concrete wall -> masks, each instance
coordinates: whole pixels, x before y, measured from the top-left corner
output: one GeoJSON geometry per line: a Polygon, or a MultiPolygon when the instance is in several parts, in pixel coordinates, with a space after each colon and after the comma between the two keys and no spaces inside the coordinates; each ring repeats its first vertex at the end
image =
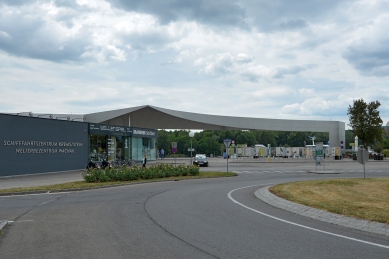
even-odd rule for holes
{"type": "Polygon", "coordinates": [[[17,175],[43,173],[83,169],[86,167],[88,156],[88,124],[83,122],[76,122],[30,117],[0,114],[0,177],[17,175]]]}

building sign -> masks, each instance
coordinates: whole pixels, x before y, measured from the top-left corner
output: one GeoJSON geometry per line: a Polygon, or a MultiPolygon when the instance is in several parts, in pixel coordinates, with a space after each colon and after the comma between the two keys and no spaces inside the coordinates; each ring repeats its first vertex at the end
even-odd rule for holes
{"type": "Polygon", "coordinates": [[[0,114],[0,147],[0,161],[1,167],[0,172],[0,176],[6,176],[64,171],[85,169],[88,159],[88,124],[84,122],[76,122],[43,118],[21,116],[0,114]]]}
{"type": "Polygon", "coordinates": [[[157,130],[148,129],[138,128],[131,128],[133,129],[132,136],[137,137],[141,137],[156,138],[157,136],[157,130]]]}
{"type": "Polygon", "coordinates": [[[76,153],[77,149],[84,146],[84,143],[80,142],[76,142],[54,141],[34,141],[12,140],[4,140],[2,145],[14,148],[15,154],[53,154],[62,153],[67,154],[76,153]]]}
{"type": "Polygon", "coordinates": [[[140,128],[121,126],[108,125],[100,124],[89,124],[89,130],[90,134],[111,135],[133,136],[136,137],[156,138],[158,134],[157,135],[158,130],[140,128]]]}
{"type": "Polygon", "coordinates": [[[98,124],[89,124],[89,130],[91,134],[111,135],[118,135],[131,136],[132,134],[132,129],[131,127],[119,126],[108,125],[98,124]]]}

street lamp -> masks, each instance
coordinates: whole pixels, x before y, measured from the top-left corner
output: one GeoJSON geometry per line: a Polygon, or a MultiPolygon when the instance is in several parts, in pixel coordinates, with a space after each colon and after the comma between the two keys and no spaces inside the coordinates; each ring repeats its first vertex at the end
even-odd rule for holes
{"type": "Polygon", "coordinates": [[[194,132],[190,131],[189,134],[190,139],[191,137],[191,150],[190,148],[191,154],[191,161],[190,165],[194,164],[192,162],[192,139],[194,136],[194,132]]]}
{"type": "Polygon", "coordinates": [[[358,150],[358,138],[359,137],[355,136],[354,149],[356,153],[358,150]]]}

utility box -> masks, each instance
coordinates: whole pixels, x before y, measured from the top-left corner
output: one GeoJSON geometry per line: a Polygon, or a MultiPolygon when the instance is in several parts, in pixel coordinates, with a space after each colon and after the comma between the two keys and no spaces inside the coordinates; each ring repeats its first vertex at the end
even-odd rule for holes
{"type": "Polygon", "coordinates": [[[332,147],[332,150],[331,155],[336,159],[334,160],[339,160],[341,159],[340,148],[338,147],[332,147]]]}

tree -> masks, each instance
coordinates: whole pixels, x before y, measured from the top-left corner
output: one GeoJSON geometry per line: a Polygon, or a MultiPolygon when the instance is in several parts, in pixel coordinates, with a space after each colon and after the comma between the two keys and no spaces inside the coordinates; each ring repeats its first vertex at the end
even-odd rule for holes
{"type": "Polygon", "coordinates": [[[236,143],[239,144],[247,144],[248,147],[250,147],[256,144],[256,140],[253,134],[252,135],[250,131],[241,131],[237,134],[236,139],[236,143]]]}
{"type": "Polygon", "coordinates": [[[383,141],[382,145],[383,149],[389,149],[389,123],[388,121],[385,128],[384,126],[383,135],[383,141]]]}
{"type": "Polygon", "coordinates": [[[169,137],[169,132],[168,132],[165,130],[159,130],[158,132],[157,147],[158,149],[162,149],[163,148],[166,152],[169,149],[170,145],[168,137],[169,137]]]}
{"type": "Polygon", "coordinates": [[[365,149],[367,149],[368,145],[371,145],[377,142],[382,142],[382,124],[383,122],[379,114],[378,108],[380,105],[380,101],[371,102],[367,104],[363,99],[353,101],[353,106],[349,105],[348,112],[350,124],[349,125],[352,129],[354,136],[358,136],[358,139],[362,142],[365,149]]]}
{"type": "Polygon", "coordinates": [[[350,130],[346,130],[345,133],[345,147],[347,148],[351,148],[350,145],[350,143],[354,143],[355,141],[353,134],[354,133],[350,130]]]}

